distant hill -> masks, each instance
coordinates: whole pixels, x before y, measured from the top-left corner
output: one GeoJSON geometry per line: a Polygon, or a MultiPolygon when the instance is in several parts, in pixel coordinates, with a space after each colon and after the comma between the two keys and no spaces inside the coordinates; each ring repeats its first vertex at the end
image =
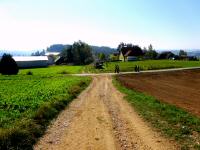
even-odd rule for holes
{"type": "Polygon", "coordinates": [[[56,44],[54,44],[49,47],[47,49],[48,52],[61,52],[65,47],[69,47],[70,45],[56,44]]]}
{"type": "Polygon", "coordinates": [[[1,57],[4,53],[11,54],[13,56],[30,56],[32,52],[33,53],[35,51],[26,51],[14,50],[10,51],[12,50],[0,50],[0,55],[1,57]]]}
{"type": "MultiPolygon", "coordinates": [[[[91,46],[92,50],[94,54],[103,53],[107,55],[108,55],[116,51],[116,49],[104,46],[101,47],[97,46],[91,46]]],[[[52,45],[49,47],[47,49],[48,52],[60,52],[66,47],[72,46],[70,45],[57,44],[53,44],[55,45],[52,45]]]]}
{"type": "Polygon", "coordinates": [[[112,54],[113,53],[117,51],[117,49],[104,46],[100,47],[96,46],[91,46],[94,54],[103,53],[106,55],[112,54]]]}
{"type": "Polygon", "coordinates": [[[190,56],[193,56],[200,57],[200,50],[194,50],[196,51],[192,51],[188,52],[189,57],[190,56]]]}
{"type": "MultiPolygon", "coordinates": [[[[188,56],[193,56],[200,57],[200,49],[189,49],[191,50],[186,50],[188,56]]],[[[158,50],[159,54],[160,53],[163,51],[170,51],[176,55],[178,55],[180,50],[158,50]]]]}

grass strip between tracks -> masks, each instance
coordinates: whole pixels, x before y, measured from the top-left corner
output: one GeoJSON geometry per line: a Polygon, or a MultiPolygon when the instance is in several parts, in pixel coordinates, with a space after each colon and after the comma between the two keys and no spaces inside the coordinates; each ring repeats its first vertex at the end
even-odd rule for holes
{"type": "Polygon", "coordinates": [[[117,89],[121,92],[125,94],[125,98],[135,109],[142,118],[151,123],[152,126],[166,136],[175,139],[181,145],[181,149],[200,149],[200,118],[197,117],[189,113],[182,109],[172,105],[165,103],[161,102],[155,98],[151,96],[129,89],[123,86],[120,82],[124,82],[119,80],[118,79],[116,75],[114,78],[113,76],[113,83],[117,89]]]}

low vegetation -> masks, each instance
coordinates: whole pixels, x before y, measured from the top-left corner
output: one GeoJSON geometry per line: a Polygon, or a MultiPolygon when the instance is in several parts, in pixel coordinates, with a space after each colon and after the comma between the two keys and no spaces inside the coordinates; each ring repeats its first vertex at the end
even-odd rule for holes
{"type": "Polygon", "coordinates": [[[95,69],[93,65],[89,65],[85,67],[84,68],[84,72],[98,73],[105,72],[114,72],[115,68],[115,65],[118,64],[119,66],[120,72],[124,72],[133,71],[135,70],[135,66],[137,65],[139,66],[141,70],[151,70],[164,69],[177,68],[194,67],[200,67],[200,61],[190,61],[172,60],[143,60],[145,61],[141,61],[123,62],[112,62],[104,63],[104,69],[95,69]]]}
{"type": "Polygon", "coordinates": [[[22,70],[21,74],[31,74],[29,75],[3,76],[2,74],[0,77],[0,141],[0,149],[32,149],[32,146],[36,141],[43,133],[50,120],[58,114],[60,110],[64,109],[68,103],[78,95],[90,82],[90,78],[84,77],[79,77],[65,76],[57,73],[57,71],[53,71],[53,67],[48,70],[47,68],[39,69],[31,69],[30,73],[26,70],[22,70]],[[51,76],[51,73],[55,75],[51,76]]]}
{"type": "Polygon", "coordinates": [[[123,86],[122,85],[120,79],[119,81],[117,77],[112,81],[115,85],[122,93],[126,94],[125,98],[127,99],[129,103],[133,105],[133,106],[137,111],[143,118],[151,123],[151,124],[165,135],[173,138],[179,142],[182,147],[182,149],[200,149],[200,118],[196,117],[185,111],[172,105],[167,104],[159,101],[153,97],[127,88],[123,86]]]}

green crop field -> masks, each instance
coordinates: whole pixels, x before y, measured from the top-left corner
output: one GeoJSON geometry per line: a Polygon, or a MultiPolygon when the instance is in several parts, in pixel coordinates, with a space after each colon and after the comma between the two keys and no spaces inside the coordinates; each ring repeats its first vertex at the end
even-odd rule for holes
{"type": "Polygon", "coordinates": [[[0,79],[0,108],[1,106],[0,113],[0,127],[4,127],[3,128],[12,126],[15,121],[22,118],[23,117],[32,117],[37,109],[45,103],[50,102],[57,101],[55,100],[62,98],[66,98],[66,100],[69,96],[68,90],[69,91],[74,85],[78,85],[81,82],[89,80],[87,78],[73,77],[72,76],[68,77],[59,76],[55,77],[45,78],[35,77],[29,76],[31,77],[25,77],[17,76],[7,77],[1,76],[0,79]]]}
{"type": "Polygon", "coordinates": [[[72,73],[76,73],[80,71],[82,67],[75,67],[75,68],[60,66],[62,67],[55,67],[34,69],[22,70],[20,71],[19,75],[15,75],[9,76],[0,75],[0,149],[30,149],[32,145],[37,139],[37,137],[41,136],[44,132],[46,127],[51,119],[52,119],[58,114],[60,110],[64,109],[70,101],[76,97],[89,83],[91,79],[88,77],[83,77],[67,76],[59,73],[59,71],[63,71],[63,69],[72,73]],[[25,75],[27,71],[31,71],[34,75],[25,75]]]}
{"type": "Polygon", "coordinates": [[[114,72],[115,66],[117,64],[119,65],[120,71],[126,72],[127,71],[134,71],[134,67],[137,65],[139,65],[141,69],[142,70],[167,69],[172,68],[176,68],[193,67],[200,67],[200,61],[187,61],[163,60],[143,60],[145,61],[141,61],[123,62],[110,62],[106,64],[105,62],[104,67],[104,69],[93,69],[95,68],[91,65],[85,66],[84,71],[85,72],[99,73],[100,72],[114,72]]]}
{"type": "Polygon", "coordinates": [[[62,66],[51,66],[46,68],[42,68],[26,69],[20,69],[20,70],[19,74],[24,75],[31,71],[33,74],[34,75],[48,75],[63,74],[72,74],[81,73],[84,67],[85,66],[68,66],[64,65],[62,66]]]}

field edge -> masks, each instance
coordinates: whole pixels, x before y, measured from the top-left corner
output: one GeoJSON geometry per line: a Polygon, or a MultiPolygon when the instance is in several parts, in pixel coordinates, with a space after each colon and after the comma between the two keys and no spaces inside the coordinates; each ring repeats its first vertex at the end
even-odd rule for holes
{"type": "Polygon", "coordinates": [[[139,115],[152,126],[152,127],[163,135],[176,141],[180,144],[182,150],[183,149],[200,149],[200,118],[197,117],[189,113],[182,109],[172,105],[162,102],[159,101],[155,98],[151,96],[129,89],[122,85],[118,79],[117,80],[117,76],[113,76],[113,83],[116,88],[125,95],[125,99],[131,104],[139,115]],[[171,119],[167,119],[170,115],[171,119]]]}

